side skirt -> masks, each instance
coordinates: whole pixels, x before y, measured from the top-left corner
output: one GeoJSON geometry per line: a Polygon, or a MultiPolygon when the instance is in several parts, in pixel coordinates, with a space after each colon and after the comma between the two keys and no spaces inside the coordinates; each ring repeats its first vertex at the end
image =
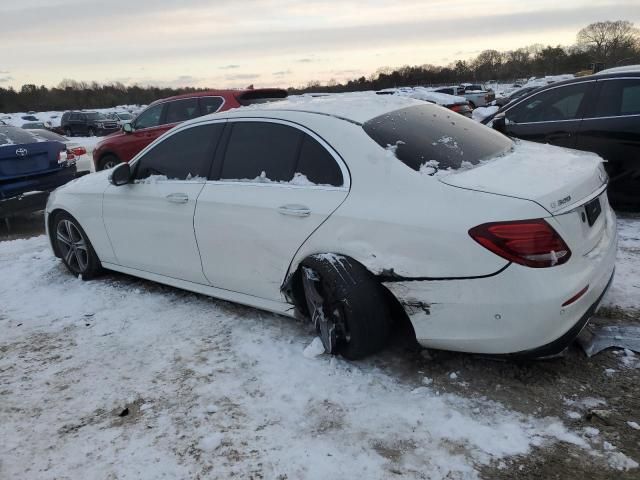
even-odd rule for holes
{"type": "Polygon", "coordinates": [[[167,285],[189,291],[224,300],[263,310],[273,313],[293,318],[296,317],[294,306],[288,303],[274,301],[236,292],[196,283],[165,276],[114,264],[102,262],[102,266],[106,269],[115,271],[167,285]]]}

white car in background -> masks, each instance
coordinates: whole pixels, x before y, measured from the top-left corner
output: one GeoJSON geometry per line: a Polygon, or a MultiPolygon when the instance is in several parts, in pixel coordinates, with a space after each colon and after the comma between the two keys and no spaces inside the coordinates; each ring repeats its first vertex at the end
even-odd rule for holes
{"type": "Polygon", "coordinates": [[[106,114],[107,118],[114,120],[121,126],[126,123],[130,123],[135,117],[134,115],[128,112],[111,112],[106,114]]]}
{"type": "Polygon", "coordinates": [[[375,91],[379,95],[394,95],[403,96],[431,103],[442,106],[467,117],[472,118],[472,109],[468,101],[463,97],[436,92],[431,88],[419,87],[407,87],[391,88],[375,91]]]}
{"type": "Polygon", "coordinates": [[[46,227],[54,251],[72,273],[88,280],[105,268],[289,316],[311,317],[327,351],[356,360],[384,348],[389,337],[394,311],[409,317],[419,342],[427,347],[491,354],[548,355],[562,351],[593,315],[613,276],[617,240],[614,215],[606,198],[607,179],[598,156],[543,145],[514,141],[463,116],[452,122],[450,113],[441,107],[394,95],[348,94],[281,102],[209,115],[186,122],[163,135],[128,163],[77,180],[51,193],[46,210],[46,227]]]}

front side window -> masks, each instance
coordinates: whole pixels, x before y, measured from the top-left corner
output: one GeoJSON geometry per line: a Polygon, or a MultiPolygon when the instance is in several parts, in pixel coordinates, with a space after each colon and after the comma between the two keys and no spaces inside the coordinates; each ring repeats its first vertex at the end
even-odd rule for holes
{"type": "Polygon", "coordinates": [[[200,102],[202,114],[205,115],[217,112],[223,103],[223,99],[220,97],[201,97],[200,102]]]}
{"type": "Polygon", "coordinates": [[[570,120],[577,119],[578,117],[580,106],[590,86],[588,82],[581,83],[552,89],[542,92],[527,99],[506,112],[506,117],[510,122],[519,123],[525,123],[555,121],[570,120]]]}
{"type": "Polygon", "coordinates": [[[512,148],[512,142],[505,136],[493,130],[487,129],[470,119],[451,117],[457,115],[426,104],[417,106],[407,107],[378,116],[364,123],[363,128],[368,135],[382,147],[394,153],[397,158],[413,170],[420,171],[422,166],[427,166],[431,169],[442,170],[457,169],[471,165],[475,165],[482,161],[506,152],[512,148]]]}
{"type": "Polygon", "coordinates": [[[190,99],[185,99],[172,101],[167,104],[167,110],[165,123],[176,123],[185,121],[199,116],[198,102],[196,98],[192,98],[190,99]]]}
{"type": "Polygon", "coordinates": [[[135,129],[141,129],[154,127],[159,125],[163,107],[163,104],[159,104],[151,107],[146,110],[139,115],[135,123],[135,129]]]}
{"type": "Polygon", "coordinates": [[[187,180],[207,177],[214,151],[222,133],[224,126],[223,122],[214,124],[200,125],[186,129],[168,137],[142,156],[136,164],[135,178],[140,180],[157,175],[159,179],[180,180],[187,180]]]}
{"type": "Polygon", "coordinates": [[[628,115],[640,114],[640,79],[626,79],[622,80],[612,80],[602,81],[600,92],[594,111],[593,117],[602,117],[628,115]]]}
{"type": "Polygon", "coordinates": [[[293,179],[303,133],[296,129],[282,124],[267,122],[238,122],[234,124],[224,158],[220,177],[223,179],[269,181],[289,181],[293,179]]]}

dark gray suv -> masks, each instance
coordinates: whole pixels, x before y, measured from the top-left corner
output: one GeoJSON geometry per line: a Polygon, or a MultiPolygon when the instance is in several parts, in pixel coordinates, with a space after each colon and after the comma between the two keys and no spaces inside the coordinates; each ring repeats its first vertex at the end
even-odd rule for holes
{"type": "Polygon", "coordinates": [[[117,131],[121,128],[118,123],[112,119],[110,119],[103,114],[98,112],[84,111],[70,111],[64,113],[61,119],[61,127],[65,135],[69,137],[76,135],[86,136],[107,135],[117,131]]]}

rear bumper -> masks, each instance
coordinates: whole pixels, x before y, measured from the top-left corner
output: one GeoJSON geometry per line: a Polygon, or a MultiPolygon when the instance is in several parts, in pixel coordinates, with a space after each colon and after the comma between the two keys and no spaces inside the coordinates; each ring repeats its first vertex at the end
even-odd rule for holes
{"type": "Polygon", "coordinates": [[[509,354],[535,356],[551,355],[560,351],[576,336],[595,312],[613,277],[617,247],[617,236],[614,213],[607,210],[607,228],[597,248],[586,257],[553,268],[535,269],[513,264],[495,275],[483,278],[453,280],[384,282],[385,286],[394,294],[404,308],[412,323],[418,341],[424,347],[495,355],[509,354]],[[579,299],[566,306],[562,305],[587,285],[588,289],[579,299]]]}
{"type": "Polygon", "coordinates": [[[5,197],[0,199],[0,218],[29,213],[39,210],[44,209],[50,192],[74,179],[84,175],[86,172],[77,172],[75,166],[71,166],[51,174],[22,179],[9,183],[0,186],[0,197],[5,197]]]}

